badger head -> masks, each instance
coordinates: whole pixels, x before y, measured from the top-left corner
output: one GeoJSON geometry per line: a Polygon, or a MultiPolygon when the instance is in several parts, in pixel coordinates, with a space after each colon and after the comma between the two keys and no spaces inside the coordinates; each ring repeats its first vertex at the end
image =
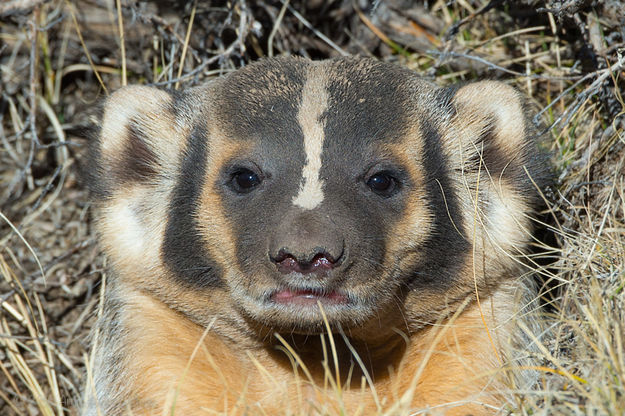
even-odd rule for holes
{"type": "Polygon", "coordinates": [[[367,59],[345,58],[316,62],[291,57],[260,61],[200,87],[177,92],[135,86],[120,89],[106,100],[99,136],[91,148],[91,182],[98,209],[97,219],[102,243],[121,286],[150,294],[203,326],[216,317],[252,331],[261,327],[280,332],[319,333],[329,324],[365,336],[434,320],[477,290],[487,292],[518,273],[519,259],[530,237],[529,215],[536,193],[527,172],[536,172],[536,151],[518,94],[510,87],[491,81],[450,88],[435,87],[404,68],[367,59]]]}

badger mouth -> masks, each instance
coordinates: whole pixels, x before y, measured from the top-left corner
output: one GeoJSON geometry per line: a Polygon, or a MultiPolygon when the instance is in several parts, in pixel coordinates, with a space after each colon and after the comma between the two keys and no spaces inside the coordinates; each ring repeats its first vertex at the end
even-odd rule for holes
{"type": "Polygon", "coordinates": [[[292,287],[281,286],[271,291],[265,299],[262,313],[258,315],[265,324],[270,326],[279,332],[288,332],[294,334],[310,335],[324,333],[329,325],[333,328],[341,327],[346,328],[352,327],[354,323],[368,316],[357,296],[342,288],[303,286],[292,287]]]}
{"type": "MultiPolygon", "coordinates": [[[[333,331],[339,328],[350,330],[358,328],[370,321],[379,310],[378,299],[368,296],[362,296],[359,291],[336,282],[330,285],[316,284],[312,282],[301,283],[291,282],[287,285],[283,282],[261,291],[256,295],[248,292],[235,301],[239,311],[246,319],[262,325],[258,327],[272,332],[311,335],[325,333],[329,324],[333,331]]],[[[263,337],[267,334],[261,331],[263,337]]]]}
{"type": "Polygon", "coordinates": [[[270,300],[274,303],[286,306],[297,306],[304,307],[317,306],[319,301],[324,305],[345,305],[349,304],[348,296],[336,290],[325,290],[314,288],[294,289],[288,288],[284,288],[275,291],[270,297],[270,300]]]}

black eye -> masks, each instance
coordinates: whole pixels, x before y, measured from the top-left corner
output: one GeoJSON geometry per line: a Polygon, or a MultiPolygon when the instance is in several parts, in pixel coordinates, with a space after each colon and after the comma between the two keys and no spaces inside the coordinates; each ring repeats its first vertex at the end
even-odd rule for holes
{"type": "Polygon", "coordinates": [[[261,179],[257,174],[252,171],[248,169],[241,169],[234,173],[232,181],[235,189],[240,192],[247,192],[251,190],[257,186],[261,183],[261,179]]]}
{"type": "Polygon", "coordinates": [[[395,189],[396,185],[396,180],[386,172],[380,172],[370,177],[367,183],[370,189],[379,194],[384,195],[388,195],[395,189]]]}

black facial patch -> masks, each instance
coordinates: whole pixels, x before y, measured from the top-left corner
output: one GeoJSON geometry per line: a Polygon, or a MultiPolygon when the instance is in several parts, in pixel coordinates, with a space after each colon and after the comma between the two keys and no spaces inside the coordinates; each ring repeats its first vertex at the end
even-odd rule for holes
{"type": "Polygon", "coordinates": [[[224,131],[231,133],[230,138],[247,140],[251,139],[285,145],[285,151],[295,142],[301,147],[303,138],[297,119],[302,90],[306,79],[306,68],[309,64],[307,60],[291,58],[259,61],[227,76],[217,89],[216,93],[219,97],[219,107],[215,109],[217,118],[224,131]]]}
{"type": "Polygon", "coordinates": [[[205,180],[207,157],[207,131],[202,125],[196,125],[192,132],[182,159],[178,180],[169,207],[168,218],[163,245],[161,249],[161,255],[164,262],[183,285],[202,288],[222,286],[218,267],[210,258],[203,246],[195,219],[195,214],[199,204],[199,200],[205,180]]]}
{"type": "Polygon", "coordinates": [[[146,133],[142,131],[141,125],[135,120],[131,120],[126,127],[128,138],[125,142],[125,147],[118,165],[115,170],[115,175],[120,184],[124,184],[130,182],[143,182],[148,180],[158,174],[158,162],[156,154],[149,148],[144,139],[146,133]]]}
{"type": "Polygon", "coordinates": [[[456,229],[460,230],[463,226],[462,216],[458,202],[450,180],[449,163],[444,156],[440,139],[440,135],[430,120],[424,119],[421,122],[421,132],[424,142],[424,151],[423,160],[426,179],[425,185],[430,209],[434,214],[433,228],[428,239],[423,244],[424,255],[422,263],[416,267],[416,274],[409,284],[409,289],[432,288],[444,290],[452,285],[466,257],[470,252],[470,244],[456,229]]]}
{"type": "Polygon", "coordinates": [[[377,140],[391,141],[402,138],[405,126],[410,124],[406,118],[407,112],[405,107],[409,100],[405,82],[415,77],[412,72],[397,66],[369,60],[343,58],[335,60],[332,65],[327,87],[329,98],[328,108],[324,116],[326,122],[324,150],[333,148],[333,141],[338,141],[339,147],[348,152],[352,151],[362,158],[362,150],[377,140]]]}

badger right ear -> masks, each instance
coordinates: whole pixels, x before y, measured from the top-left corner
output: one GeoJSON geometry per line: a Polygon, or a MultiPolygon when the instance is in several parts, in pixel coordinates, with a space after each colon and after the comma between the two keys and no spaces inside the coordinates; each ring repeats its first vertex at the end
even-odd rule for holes
{"type": "Polygon", "coordinates": [[[184,96],[178,93],[172,93],[152,87],[138,86],[128,86],[120,89],[107,98],[104,104],[97,138],[90,144],[89,153],[90,164],[87,173],[92,193],[97,197],[107,197],[125,185],[131,183],[154,184],[161,176],[173,174],[179,162],[179,156],[183,151],[185,140],[190,130],[189,113],[186,108],[188,104],[184,96]]]}
{"type": "Polygon", "coordinates": [[[521,198],[535,201],[538,195],[534,183],[543,184],[545,175],[545,160],[542,153],[538,150],[535,133],[527,117],[525,101],[517,90],[500,82],[492,81],[481,81],[464,86],[457,91],[452,101],[457,115],[452,120],[452,135],[446,139],[446,144],[454,149],[449,153],[456,159],[454,164],[465,176],[471,189],[475,189],[478,180],[496,182],[498,187],[505,185],[510,188],[521,198]]]}

